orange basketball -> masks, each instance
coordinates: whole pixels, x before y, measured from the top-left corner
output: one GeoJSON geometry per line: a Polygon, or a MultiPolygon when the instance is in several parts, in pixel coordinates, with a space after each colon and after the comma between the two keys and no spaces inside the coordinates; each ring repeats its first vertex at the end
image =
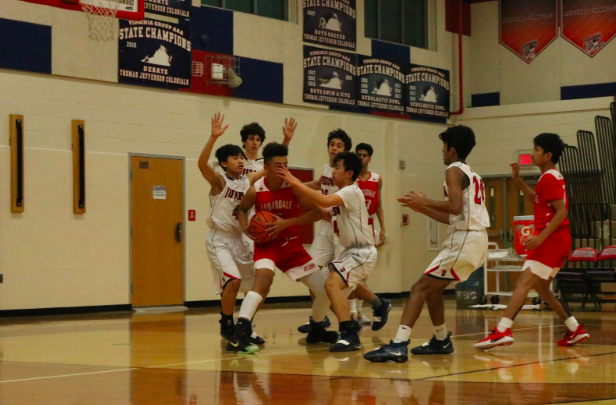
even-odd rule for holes
{"type": "Polygon", "coordinates": [[[258,242],[264,243],[269,242],[273,239],[267,231],[267,224],[270,223],[276,222],[276,219],[271,212],[267,211],[260,211],[255,214],[251,219],[249,226],[249,230],[252,236],[256,238],[258,242]]]}

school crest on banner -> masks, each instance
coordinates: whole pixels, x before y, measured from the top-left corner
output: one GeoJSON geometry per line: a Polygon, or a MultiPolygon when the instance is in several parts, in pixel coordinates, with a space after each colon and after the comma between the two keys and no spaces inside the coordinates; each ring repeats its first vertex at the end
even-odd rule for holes
{"type": "Polygon", "coordinates": [[[499,7],[500,43],[506,47],[527,63],[531,62],[558,37],[558,0],[499,0],[499,7]]]}
{"type": "Polygon", "coordinates": [[[616,35],[616,0],[562,0],[562,36],[571,43],[591,57],[595,55],[609,43],[616,35]]]}

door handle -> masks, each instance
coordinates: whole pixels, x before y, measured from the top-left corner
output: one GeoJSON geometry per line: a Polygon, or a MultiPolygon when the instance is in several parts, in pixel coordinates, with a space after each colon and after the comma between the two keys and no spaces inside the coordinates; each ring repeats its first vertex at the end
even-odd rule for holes
{"type": "Polygon", "coordinates": [[[182,241],[182,234],[181,223],[178,223],[175,230],[175,235],[177,242],[181,243],[182,241]]]}

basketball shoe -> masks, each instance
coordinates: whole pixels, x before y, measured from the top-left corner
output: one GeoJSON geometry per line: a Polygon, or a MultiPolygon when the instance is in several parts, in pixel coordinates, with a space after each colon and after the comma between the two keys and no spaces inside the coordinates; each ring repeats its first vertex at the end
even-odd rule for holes
{"type": "Polygon", "coordinates": [[[362,325],[370,325],[372,322],[372,320],[366,317],[363,313],[359,312],[357,313],[352,313],[352,317],[356,320],[362,325]]]}
{"type": "Polygon", "coordinates": [[[252,326],[250,321],[243,319],[239,319],[236,325],[235,330],[233,336],[229,341],[227,345],[226,352],[233,352],[243,354],[251,354],[255,353],[261,349],[259,347],[250,343],[249,338],[252,330],[252,326]]]}
{"type": "Polygon", "coordinates": [[[579,324],[575,332],[567,331],[563,338],[557,342],[558,346],[572,346],[580,342],[589,338],[589,334],[583,327],[583,325],[579,324]]]}
{"type": "Polygon", "coordinates": [[[453,333],[449,332],[445,340],[438,340],[434,335],[429,342],[427,342],[420,346],[414,348],[410,351],[414,355],[421,355],[444,354],[449,354],[453,352],[454,348],[450,337],[453,333]]]}
{"type": "MultiPolygon", "coordinates": [[[[309,333],[310,331],[310,327],[312,318],[311,316],[309,322],[306,323],[298,327],[298,331],[301,333],[309,333]]],[[[331,322],[327,316],[324,318],[323,325],[326,329],[327,328],[331,326],[331,322]]]]}
{"type": "Polygon", "coordinates": [[[384,362],[393,361],[398,363],[402,363],[408,361],[408,345],[410,344],[410,340],[404,342],[396,343],[392,340],[388,345],[381,346],[379,349],[368,352],[364,356],[365,359],[371,362],[384,362]]]}
{"type": "Polygon", "coordinates": [[[340,326],[341,338],[332,346],[329,349],[330,352],[346,352],[359,350],[361,347],[360,339],[359,338],[358,333],[361,329],[361,325],[357,321],[352,320],[348,321],[340,322],[340,326]]]}
{"type": "Polygon", "coordinates": [[[310,330],[306,338],[306,342],[310,344],[318,343],[322,342],[334,344],[338,341],[339,337],[338,332],[332,331],[327,331],[324,326],[325,321],[318,323],[310,319],[310,330]]]}
{"type": "Polygon", "coordinates": [[[234,323],[233,316],[225,316],[225,315],[221,313],[221,319],[219,320],[220,326],[220,334],[222,338],[228,340],[233,336],[234,330],[234,323]]]}
{"type": "Polygon", "coordinates": [[[391,301],[382,297],[381,302],[381,306],[377,309],[373,311],[373,320],[371,329],[374,331],[377,331],[383,328],[387,322],[388,318],[388,314],[392,307],[391,301]]]}
{"type": "Polygon", "coordinates": [[[484,339],[474,344],[474,347],[480,349],[487,349],[498,346],[503,346],[510,345],[514,343],[514,339],[509,328],[504,332],[500,333],[496,327],[491,334],[484,339]]]}

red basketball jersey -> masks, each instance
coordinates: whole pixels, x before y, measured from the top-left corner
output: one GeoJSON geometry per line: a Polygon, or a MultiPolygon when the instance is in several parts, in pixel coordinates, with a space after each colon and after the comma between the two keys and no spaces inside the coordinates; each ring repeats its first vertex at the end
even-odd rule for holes
{"type": "Polygon", "coordinates": [[[379,201],[378,188],[378,184],[380,176],[376,173],[370,172],[370,177],[364,181],[358,178],[357,183],[364,195],[365,200],[367,209],[370,216],[369,223],[374,222],[372,217],[376,212],[378,207],[379,201]]]}
{"type": "MultiPolygon", "coordinates": [[[[564,179],[561,173],[554,169],[551,169],[542,174],[537,184],[535,192],[536,196],[534,206],[535,229],[538,231],[545,229],[554,216],[555,210],[550,203],[554,200],[564,200],[568,209],[568,202],[566,194],[566,187],[564,179]]],[[[566,218],[561,223],[559,228],[568,227],[570,219],[566,218]]]]}
{"type": "MultiPolygon", "coordinates": [[[[255,206],[256,212],[264,211],[268,211],[278,216],[283,219],[290,219],[300,216],[300,205],[293,193],[292,187],[285,183],[279,190],[275,191],[270,190],[267,186],[266,177],[263,177],[254,184],[256,192],[256,202],[255,206]]],[[[278,234],[277,239],[289,239],[298,236],[298,227],[289,227],[278,234]]]]}

